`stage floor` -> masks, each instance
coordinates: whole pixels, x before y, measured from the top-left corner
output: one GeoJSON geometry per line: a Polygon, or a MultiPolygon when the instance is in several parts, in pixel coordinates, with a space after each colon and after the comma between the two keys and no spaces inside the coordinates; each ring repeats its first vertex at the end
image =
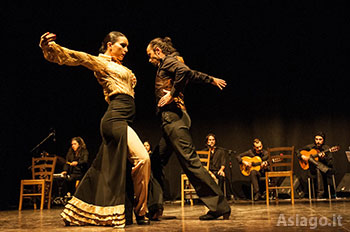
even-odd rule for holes
{"type": "Polygon", "coordinates": [[[98,227],[94,226],[78,227],[72,226],[66,227],[60,217],[62,208],[58,207],[48,210],[46,209],[42,211],[38,210],[27,209],[20,211],[15,210],[7,211],[0,211],[0,231],[148,231],[152,232],[161,231],[187,231],[191,232],[208,231],[298,231],[350,231],[350,201],[346,199],[340,200],[329,200],[312,202],[296,200],[294,207],[287,201],[281,201],[277,204],[273,202],[268,208],[263,200],[254,204],[248,201],[230,202],[232,212],[230,220],[201,221],[197,218],[207,211],[204,205],[198,204],[193,206],[187,205],[182,208],[179,202],[165,204],[164,216],[176,216],[176,219],[171,219],[153,222],[148,226],[139,226],[136,224],[128,226],[124,229],[114,229],[110,227],[98,227]]]}

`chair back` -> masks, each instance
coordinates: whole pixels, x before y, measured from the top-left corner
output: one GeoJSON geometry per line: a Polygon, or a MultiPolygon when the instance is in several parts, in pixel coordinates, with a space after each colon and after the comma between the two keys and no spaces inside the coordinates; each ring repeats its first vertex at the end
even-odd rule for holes
{"type": "Polygon", "coordinates": [[[197,155],[198,155],[203,166],[205,168],[208,170],[209,170],[210,160],[210,151],[196,151],[197,155]]]}
{"type": "Polygon", "coordinates": [[[294,146],[290,146],[292,147],[279,147],[269,148],[267,149],[269,158],[269,165],[271,170],[269,171],[293,171],[293,164],[294,150],[294,146]]]}
{"type": "Polygon", "coordinates": [[[48,181],[52,181],[53,180],[53,176],[55,169],[57,157],[55,156],[53,157],[50,156],[46,157],[41,157],[37,158],[33,157],[32,160],[32,178],[35,179],[44,179],[48,181]]]}

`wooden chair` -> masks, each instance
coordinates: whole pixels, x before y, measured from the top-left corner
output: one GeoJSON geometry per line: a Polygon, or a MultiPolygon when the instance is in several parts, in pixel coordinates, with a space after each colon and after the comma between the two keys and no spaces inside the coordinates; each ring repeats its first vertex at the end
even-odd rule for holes
{"type": "Polygon", "coordinates": [[[22,207],[23,198],[34,198],[34,209],[37,209],[36,202],[36,198],[40,196],[41,200],[40,209],[42,210],[44,207],[44,203],[47,202],[47,208],[50,209],[51,205],[51,195],[53,179],[53,175],[55,168],[57,157],[48,157],[32,158],[32,167],[31,165],[32,173],[32,179],[21,180],[20,192],[19,207],[21,211],[22,207]]]}
{"type": "Polygon", "coordinates": [[[266,204],[269,205],[269,191],[275,189],[276,191],[276,201],[278,201],[278,190],[288,188],[286,189],[291,189],[291,202],[294,206],[294,199],[293,176],[293,164],[294,150],[294,146],[291,147],[282,147],[268,148],[270,171],[265,172],[266,182],[266,204]],[[274,178],[279,177],[290,177],[290,186],[270,186],[270,178],[274,178]]]}
{"type": "MultiPolygon", "coordinates": [[[[184,206],[185,198],[188,194],[189,196],[191,207],[193,204],[193,196],[197,195],[196,194],[195,190],[189,181],[189,180],[186,174],[181,174],[181,206],[184,206]]],[[[196,151],[196,152],[200,158],[200,160],[205,169],[207,169],[209,172],[210,156],[210,152],[208,151],[196,151]]]]}

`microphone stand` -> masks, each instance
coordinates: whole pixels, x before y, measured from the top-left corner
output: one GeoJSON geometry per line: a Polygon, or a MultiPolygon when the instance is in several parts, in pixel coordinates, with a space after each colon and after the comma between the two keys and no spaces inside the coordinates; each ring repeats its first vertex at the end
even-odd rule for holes
{"type": "Polygon", "coordinates": [[[39,147],[47,140],[52,136],[56,135],[55,134],[55,132],[52,132],[38,144],[29,152],[31,153],[37,149],[39,147]]]}
{"type": "MultiPolygon", "coordinates": [[[[38,148],[46,141],[52,136],[55,136],[55,131],[54,131],[50,133],[49,134],[46,138],[45,138],[30,151],[30,153],[32,153],[38,148]]],[[[42,155],[43,158],[46,154],[45,153],[47,152],[43,152],[41,155],[42,155]]],[[[32,167],[32,166],[31,164],[28,168],[29,171],[32,167]]]]}

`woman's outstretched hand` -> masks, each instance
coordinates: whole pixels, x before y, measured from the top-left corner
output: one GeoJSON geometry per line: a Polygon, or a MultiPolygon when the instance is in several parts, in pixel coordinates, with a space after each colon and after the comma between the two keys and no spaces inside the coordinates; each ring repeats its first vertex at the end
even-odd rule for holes
{"type": "Polygon", "coordinates": [[[56,37],[56,35],[52,33],[48,32],[46,32],[46,33],[42,35],[39,43],[39,47],[43,49],[47,47],[51,42],[55,41],[56,37]]]}

